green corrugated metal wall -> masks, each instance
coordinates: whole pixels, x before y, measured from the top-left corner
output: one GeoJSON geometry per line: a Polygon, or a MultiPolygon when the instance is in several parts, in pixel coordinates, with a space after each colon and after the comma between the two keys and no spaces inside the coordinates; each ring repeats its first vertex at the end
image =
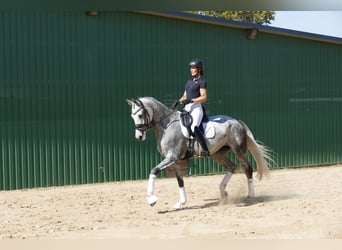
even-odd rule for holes
{"type": "MultiPolygon", "coordinates": [[[[182,94],[188,74],[187,62],[195,56],[206,60],[205,75],[209,85],[209,99],[206,107],[209,114],[227,114],[245,121],[258,139],[274,149],[278,167],[341,162],[342,84],[342,46],[332,44],[261,33],[253,41],[245,40],[243,30],[134,13],[102,12],[96,17],[87,17],[84,12],[26,11],[7,10],[0,13],[0,189],[14,189],[146,178],[151,168],[161,160],[157,152],[153,133],[149,131],[147,141],[139,144],[134,138],[134,128],[125,99],[138,96],[152,96],[169,105],[182,94]]],[[[190,169],[193,174],[223,171],[209,160],[193,160],[190,169]]]]}

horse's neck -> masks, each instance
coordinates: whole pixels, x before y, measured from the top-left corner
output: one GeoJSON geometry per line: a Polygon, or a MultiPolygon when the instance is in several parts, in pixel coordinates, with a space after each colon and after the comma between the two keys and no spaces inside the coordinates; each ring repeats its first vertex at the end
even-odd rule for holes
{"type": "Polygon", "coordinates": [[[168,125],[178,118],[177,113],[177,112],[173,110],[161,105],[160,107],[154,109],[154,113],[153,118],[154,125],[153,127],[159,142],[165,131],[168,127],[168,125]]]}
{"type": "Polygon", "coordinates": [[[158,115],[154,117],[154,122],[155,126],[162,130],[167,128],[167,123],[168,125],[173,118],[174,120],[174,115],[172,111],[171,110],[168,114],[167,112],[165,113],[163,112],[158,114],[158,115]]]}
{"type": "Polygon", "coordinates": [[[160,103],[156,103],[152,109],[153,109],[153,121],[156,123],[162,122],[168,118],[173,111],[162,104],[160,103]]]}
{"type": "Polygon", "coordinates": [[[179,121],[180,117],[179,112],[175,111],[177,110],[170,109],[161,103],[154,101],[152,105],[151,103],[148,107],[152,109],[153,113],[152,127],[154,131],[157,141],[157,146],[159,153],[163,155],[164,156],[166,156],[167,152],[165,151],[165,147],[162,143],[164,136],[170,136],[172,137],[177,130],[180,131],[180,127],[178,129],[177,126],[180,126],[176,121],[179,121]]]}

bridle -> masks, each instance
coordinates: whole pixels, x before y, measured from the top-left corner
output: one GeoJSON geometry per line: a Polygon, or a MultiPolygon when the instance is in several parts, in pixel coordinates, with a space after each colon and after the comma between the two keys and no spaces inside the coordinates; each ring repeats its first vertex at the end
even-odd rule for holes
{"type": "Polygon", "coordinates": [[[135,129],[141,131],[141,132],[145,132],[152,127],[152,122],[149,114],[147,110],[141,100],[137,99],[138,100],[134,100],[134,102],[137,106],[141,107],[133,113],[132,114],[134,115],[140,111],[141,110],[143,111],[144,121],[144,123],[139,124],[135,124],[135,129]]]}
{"type": "Polygon", "coordinates": [[[138,113],[138,112],[142,110],[143,112],[144,119],[144,123],[139,124],[135,124],[135,129],[142,132],[146,132],[148,130],[155,124],[157,124],[161,122],[175,112],[171,112],[164,117],[162,118],[158,121],[152,122],[151,118],[149,114],[142,101],[138,99],[134,99],[133,101],[136,105],[140,107],[140,108],[133,113],[132,114],[134,115],[138,113]]]}

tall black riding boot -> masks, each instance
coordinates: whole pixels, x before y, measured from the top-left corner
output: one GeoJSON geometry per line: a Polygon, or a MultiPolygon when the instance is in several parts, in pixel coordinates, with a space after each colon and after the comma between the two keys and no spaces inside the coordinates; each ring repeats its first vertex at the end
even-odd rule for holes
{"type": "Polygon", "coordinates": [[[210,153],[207,146],[204,136],[198,127],[196,126],[194,130],[194,132],[196,139],[199,143],[202,149],[201,154],[200,152],[200,156],[205,157],[210,156],[210,153]]]}

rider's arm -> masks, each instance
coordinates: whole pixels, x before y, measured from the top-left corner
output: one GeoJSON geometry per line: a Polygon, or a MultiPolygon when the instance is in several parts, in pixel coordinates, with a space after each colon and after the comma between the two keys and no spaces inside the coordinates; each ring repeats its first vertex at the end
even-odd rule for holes
{"type": "Polygon", "coordinates": [[[187,99],[186,91],[185,90],[182,96],[179,100],[180,104],[181,103],[187,99]]]}
{"type": "Polygon", "coordinates": [[[200,96],[196,98],[192,99],[193,103],[196,103],[197,104],[206,102],[207,98],[207,89],[205,88],[200,88],[200,96]]]}

